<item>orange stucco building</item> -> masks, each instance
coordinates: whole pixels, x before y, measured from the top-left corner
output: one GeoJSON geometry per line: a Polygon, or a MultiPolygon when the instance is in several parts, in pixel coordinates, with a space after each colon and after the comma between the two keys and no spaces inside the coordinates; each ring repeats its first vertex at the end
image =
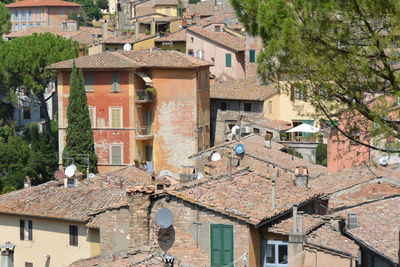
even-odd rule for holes
{"type": "Polygon", "coordinates": [[[178,172],[182,165],[191,165],[191,160],[187,157],[209,146],[209,64],[203,61],[175,51],[158,51],[140,50],[138,51],[125,51],[107,52],[65,61],[51,65],[50,68],[58,70],[59,135],[59,151],[62,152],[65,146],[66,132],[68,121],[66,115],[68,105],[70,74],[73,62],[83,70],[96,150],[98,157],[98,168],[101,173],[128,165],[135,165],[159,172],[163,170],[178,172]]]}
{"type": "Polygon", "coordinates": [[[80,9],[81,5],[71,2],[56,0],[25,0],[7,4],[6,6],[10,11],[11,15],[12,27],[12,33],[26,28],[40,26],[48,26],[59,25],[64,21],[68,20],[68,15],[74,13],[78,13],[80,9]]]}

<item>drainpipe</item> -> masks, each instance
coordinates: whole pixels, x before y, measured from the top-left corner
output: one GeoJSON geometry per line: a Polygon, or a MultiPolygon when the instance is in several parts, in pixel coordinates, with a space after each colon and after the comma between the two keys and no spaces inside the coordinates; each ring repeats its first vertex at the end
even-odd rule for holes
{"type": "Polygon", "coordinates": [[[272,190],[271,194],[272,202],[272,209],[275,210],[276,208],[276,180],[274,179],[272,179],[272,190]]]}

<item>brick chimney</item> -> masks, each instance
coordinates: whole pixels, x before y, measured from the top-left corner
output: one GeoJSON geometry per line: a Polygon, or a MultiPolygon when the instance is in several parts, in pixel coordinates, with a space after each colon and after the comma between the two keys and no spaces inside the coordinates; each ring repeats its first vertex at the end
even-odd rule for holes
{"type": "Polygon", "coordinates": [[[308,187],[308,179],[309,177],[308,172],[308,168],[305,166],[297,166],[295,170],[295,185],[299,187],[307,189],[308,187]]]}
{"type": "Polygon", "coordinates": [[[299,219],[299,214],[298,209],[298,205],[296,202],[293,206],[293,227],[292,232],[289,236],[288,253],[288,259],[289,257],[288,266],[291,267],[303,267],[304,263],[303,246],[305,241],[305,237],[304,232],[302,228],[303,227],[302,214],[299,219]]]}

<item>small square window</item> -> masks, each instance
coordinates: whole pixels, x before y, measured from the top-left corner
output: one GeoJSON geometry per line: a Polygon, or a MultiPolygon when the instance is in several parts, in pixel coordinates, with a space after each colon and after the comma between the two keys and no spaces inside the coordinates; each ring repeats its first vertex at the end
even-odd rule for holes
{"type": "Polygon", "coordinates": [[[260,133],[260,129],[258,128],[253,128],[253,133],[258,134],[260,133]]]}
{"type": "Polygon", "coordinates": [[[254,49],[250,49],[249,52],[249,62],[251,63],[255,63],[256,59],[256,54],[254,49]]]}
{"type": "Polygon", "coordinates": [[[222,111],[226,111],[227,109],[227,102],[221,102],[220,105],[220,110],[222,111]]]}
{"type": "Polygon", "coordinates": [[[252,109],[251,105],[252,107],[251,103],[244,103],[244,111],[247,112],[251,112],[252,110],[252,109]]]}
{"type": "Polygon", "coordinates": [[[215,26],[215,32],[221,32],[221,26],[215,26]]]}

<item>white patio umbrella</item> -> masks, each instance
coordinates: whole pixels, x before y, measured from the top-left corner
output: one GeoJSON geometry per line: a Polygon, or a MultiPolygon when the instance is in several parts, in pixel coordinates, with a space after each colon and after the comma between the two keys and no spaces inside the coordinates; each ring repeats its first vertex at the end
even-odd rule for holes
{"type": "Polygon", "coordinates": [[[290,133],[295,132],[314,133],[321,131],[319,130],[321,129],[312,126],[308,124],[303,123],[303,124],[297,126],[291,129],[286,131],[286,132],[290,133]]]}

